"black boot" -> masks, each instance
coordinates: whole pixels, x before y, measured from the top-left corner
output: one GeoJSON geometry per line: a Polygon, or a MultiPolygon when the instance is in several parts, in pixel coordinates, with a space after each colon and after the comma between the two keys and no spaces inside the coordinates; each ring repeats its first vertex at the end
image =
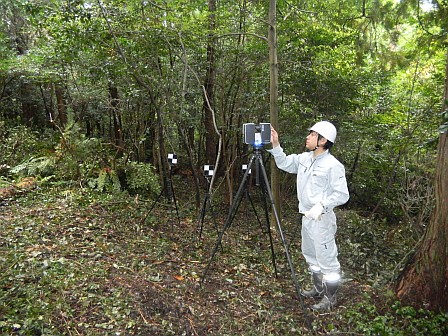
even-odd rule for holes
{"type": "Polygon", "coordinates": [[[335,306],[336,304],[336,293],[338,289],[339,285],[339,281],[334,281],[336,282],[324,282],[323,284],[324,290],[324,294],[322,300],[318,303],[312,306],[311,308],[316,311],[324,311],[329,310],[335,306]]]}
{"type": "Polygon", "coordinates": [[[323,285],[323,274],[320,270],[319,272],[312,272],[312,274],[313,288],[309,290],[302,290],[301,292],[302,296],[304,296],[310,298],[322,298],[324,290],[323,285]]]}

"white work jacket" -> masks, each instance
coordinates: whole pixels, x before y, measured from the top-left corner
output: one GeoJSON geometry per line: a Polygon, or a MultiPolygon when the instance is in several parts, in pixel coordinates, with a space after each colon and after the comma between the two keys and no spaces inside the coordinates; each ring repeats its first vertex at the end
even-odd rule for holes
{"type": "Polygon", "coordinates": [[[324,208],[323,213],[332,211],[336,206],[341,205],[347,202],[349,198],[349,194],[345,174],[345,168],[328,150],[316,157],[313,156],[314,152],[307,152],[300,154],[294,154],[286,155],[280,145],[268,151],[273,155],[278,168],[287,172],[297,174],[297,195],[299,203],[299,212],[303,213],[307,211],[317,203],[321,203],[324,208]]]}

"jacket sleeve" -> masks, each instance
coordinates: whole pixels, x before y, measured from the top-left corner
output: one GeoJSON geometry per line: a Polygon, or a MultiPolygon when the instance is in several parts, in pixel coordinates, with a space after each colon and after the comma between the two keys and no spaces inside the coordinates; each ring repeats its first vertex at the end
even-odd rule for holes
{"type": "Polygon", "coordinates": [[[349,199],[349,193],[347,185],[344,166],[342,164],[338,164],[333,167],[330,172],[329,179],[330,185],[326,197],[322,200],[322,204],[325,210],[329,211],[338,206],[346,203],[349,199]]]}
{"type": "Polygon", "coordinates": [[[273,156],[275,161],[278,168],[287,172],[296,174],[298,173],[299,161],[299,154],[294,154],[286,155],[283,150],[281,146],[278,146],[270,150],[268,150],[273,156]]]}

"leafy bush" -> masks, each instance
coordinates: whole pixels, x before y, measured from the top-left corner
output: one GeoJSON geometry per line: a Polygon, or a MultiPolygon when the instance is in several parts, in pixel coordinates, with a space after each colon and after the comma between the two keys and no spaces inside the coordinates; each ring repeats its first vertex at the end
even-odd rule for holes
{"type": "Polygon", "coordinates": [[[154,168],[151,164],[147,163],[142,163],[131,161],[124,168],[125,173],[126,177],[127,190],[132,193],[147,196],[158,193],[160,190],[160,184],[159,186],[157,175],[154,174],[154,168]]]}
{"type": "Polygon", "coordinates": [[[85,181],[95,176],[102,168],[111,166],[109,158],[113,155],[103,144],[100,139],[94,138],[87,138],[81,131],[80,127],[76,124],[70,124],[65,129],[59,143],[55,149],[55,153],[57,165],[57,175],[58,179],[78,180],[85,181]]]}
{"type": "Polygon", "coordinates": [[[354,277],[370,282],[372,284],[383,284],[389,282],[393,277],[399,263],[413,248],[416,242],[401,226],[392,227],[385,222],[374,219],[361,217],[357,213],[350,211],[340,211],[338,214],[339,220],[338,241],[341,260],[345,269],[349,269],[354,277]]]}
{"type": "MultiPolygon", "coordinates": [[[[86,138],[77,124],[69,124],[62,134],[59,142],[49,154],[41,156],[31,156],[14,166],[10,171],[14,174],[25,176],[37,176],[51,178],[55,184],[64,181],[77,182],[102,192],[115,192],[126,190],[133,194],[138,194],[147,196],[159,192],[160,188],[152,164],[121,160],[115,161],[115,154],[97,138],[86,138]]],[[[38,139],[34,139],[29,143],[35,143],[38,139]]],[[[22,128],[21,134],[26,131],[22,128]]]]}
{"type": "Polygon", "coordinates": [[[32,131],[26,126],[19,126],[11,128],[6,127],[5,123],[0,121],[0,153],[3,153],[0,157],[0,164],[6,164],[10,166],[14,166],[19,164],[31,157],[36,156],[40,146],[38,142],[39,140],[36,133],[32,131]]]}

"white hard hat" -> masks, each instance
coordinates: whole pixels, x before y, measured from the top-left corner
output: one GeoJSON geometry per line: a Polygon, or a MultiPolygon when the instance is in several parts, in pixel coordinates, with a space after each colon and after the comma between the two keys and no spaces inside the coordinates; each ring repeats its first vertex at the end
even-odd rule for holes
{"type": "Polygon", "coordinates": [[[331,123],[327,121],[322,121],[318,122],[310,128],[309,129],[310,131],[314,131],[318,133],[333,143],[334,143],[336,139],[337,131],[334,125],[331,123]]]}

